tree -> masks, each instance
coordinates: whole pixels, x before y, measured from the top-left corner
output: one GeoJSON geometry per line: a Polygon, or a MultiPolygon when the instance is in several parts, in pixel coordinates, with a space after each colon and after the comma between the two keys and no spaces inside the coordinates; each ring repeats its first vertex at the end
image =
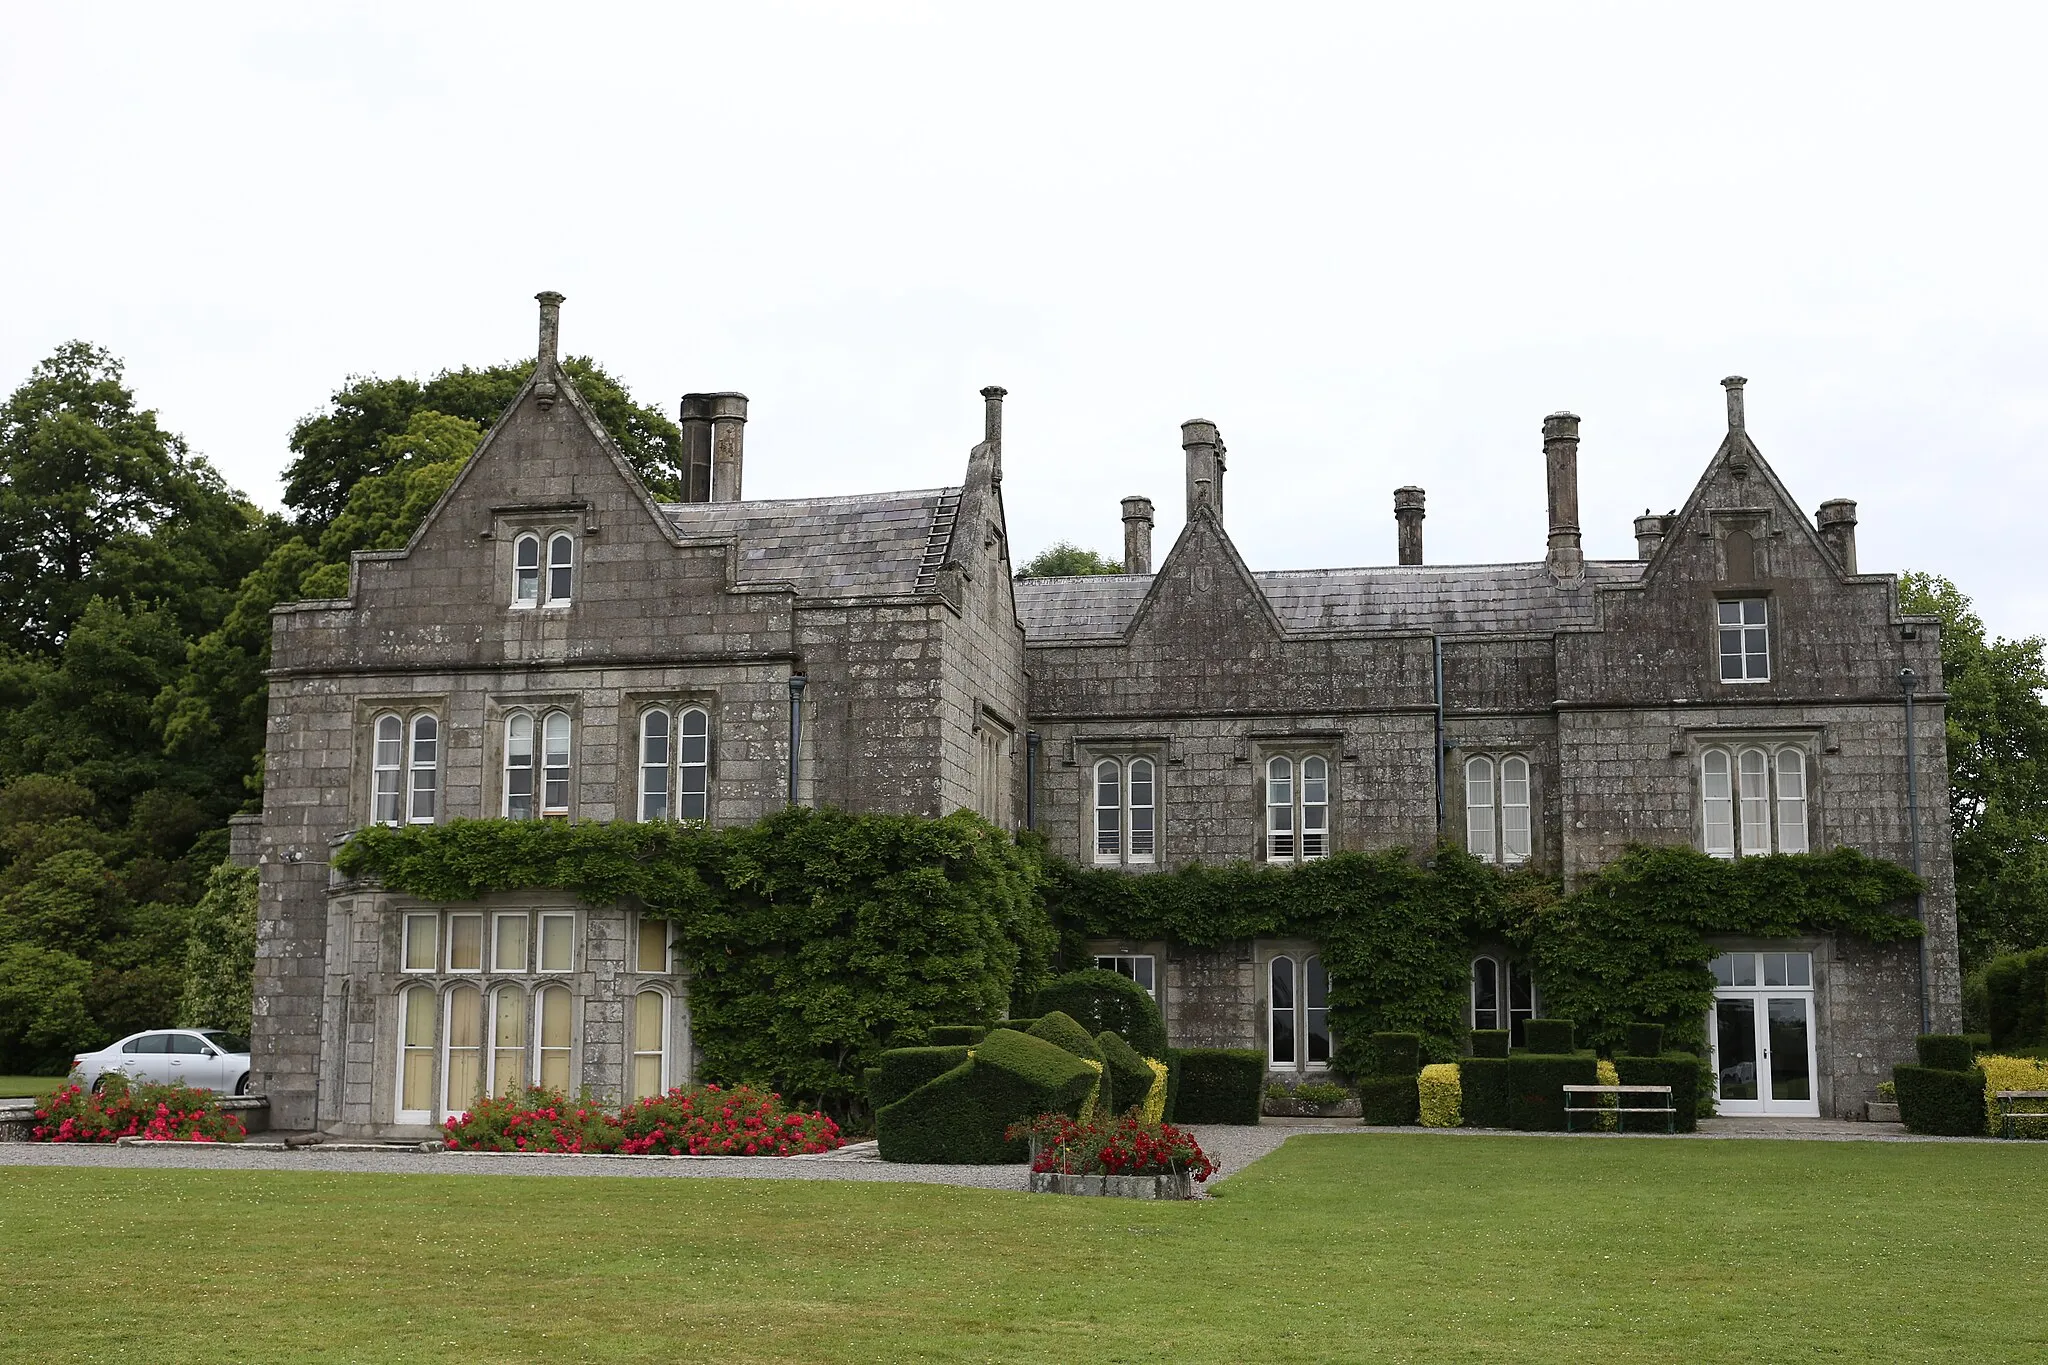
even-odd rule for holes
{"type": "Polygon", "coordinates": [[[1941,650],[1944,676],[1959,933],[1965,962],[1974,965],[1995,951],[2048,945],[2048,701],[2048,668],[2042,636],[1988,639],[1969,598],[1945,577],[1910,572],[1900,578],[1901,609],[1942,619],[1941,650]]]}
{"type": "Polygon", "coordinates": [[[1015,572],[1017,580],[1054,577],[1111,575],[1124,573],[1123,564],[1063,540],[1048,547],[1015,572]]]}
{"type": "Polygon", "coordinates": [[[258,898],[258,875],[256,869],[223,864],[213,872],[206,893],[195,909],[185,963],[184,988],[178,1011],[179,1023],[189,1027],[217,1027],[246,1036],[252,1029],[252,990],[258,898]]]}

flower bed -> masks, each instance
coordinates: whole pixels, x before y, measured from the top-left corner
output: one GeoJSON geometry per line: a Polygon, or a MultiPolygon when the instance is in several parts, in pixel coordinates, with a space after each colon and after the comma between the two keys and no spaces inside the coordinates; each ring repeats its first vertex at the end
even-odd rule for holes
{"type": "Polygon", "coordinates": [[[217,1093],[179,1085],[133,1084],[120,1072],[109,1072],[101,1080],[98,1092],[90,1092],[82,1085],[66,1084],[35,1109],[37,1124],[31,1131],[32,1141],[59,1143],[112,1143],[124,1137],[156,1141],[239,1143],[247,1134],[240,1117],[222,1112],[217,1093]]]}
{"type": "Polygon", "coordinates": [[[1007,1135],[1013,1141],[1029,1138],[1032,1146],[1031,1189],[1037,1192],[1120,1195],[1149,1198],[1193,1198],[1193,1183],[1206,1181],[1217,1169],[1191,1133],[1170,1124],[1147,1121],[1135,1114],[1083,1124],[1055,1112],[1012,1126],[1007,1135]]]}
{"type": "Polygon", "coordinates": [[[662,1095],[639,1100],[614,1113],[586,1101],[571,1100],[561,1092],[536,1087],[482,1100],[467,1113],[444,1123],[448,1150],[585,1154],[783,1156],[824,1153],[845,1145],[837,1124],[824,1114],[789,1111],[777,1094],[745,1085],[729,1088],[707,1085],[674,1088],[662,1095]]]}

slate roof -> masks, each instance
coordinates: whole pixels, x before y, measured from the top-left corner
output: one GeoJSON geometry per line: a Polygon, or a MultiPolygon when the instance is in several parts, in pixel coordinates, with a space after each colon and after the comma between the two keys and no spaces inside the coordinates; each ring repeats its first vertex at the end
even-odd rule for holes
{"type": "MultiPolygon", "coordinates": [[[[1571,591],[1560,587],[1544,563],[1449,566],[1403,566],[1254,573],[1254,577],[1289,630],[1426,631],[1449,634],[1550,632],[1565,626],[1591,623],[1594,588],[1638,582],[1644,564],[1632,561],[1589,561],[1585,584],[1571,591]]],[[[1150,574],[1023,580],[1016,585],[1016,604],[1030,644],[1116,639],[1125,631],[1153,583],[1150,574]]]]}
{"type": "Polygon", "coordinates": [[[661,503],[660,508],[683,538],[737,541],[739,582],[790,581],[804,597],[850,597],[907,594],[929,590],[944,559],[961,490],[956,487],[907,492],[716,503],[661,503]]]}

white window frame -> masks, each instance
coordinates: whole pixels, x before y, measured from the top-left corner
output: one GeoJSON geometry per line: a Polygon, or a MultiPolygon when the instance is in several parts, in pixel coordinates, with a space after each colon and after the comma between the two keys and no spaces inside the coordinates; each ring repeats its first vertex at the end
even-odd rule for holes
{"type": "Polygon", "coordinates": [[[489,959],[488,924],[486,916],[480,912],[451,912],[443,916],[442,936],[445,955],[444,972],[454,976],[479,976],[484,974],[484,965],[489,959]],[[459,921],[476,921],[478,953],[477,965],[473,967],[459,967],[455,965],[455,923],[459,921]]]}
{"type": "Polygon", "coordinates": [[[422,975],[434,974],[439,970],[441,959],[440,929],[442,916],[437,912],[410,912],[403,915],[400,951],[400,969],[402,973],[422,975]],[[412,960],[415,941],[422,925],[430,941],[427,945],[427,966],[408,966],[412,960]]]}
{"type": "Polygon", "coordinates": [[[372,723],[372,764],[371,823],[395,826],[400,824],[404,809],[405,789],[406,724],[396,712],[385,712],[376,716],[372,723]]]}
{"type": "Polygon", "coordinates": [[[570,532],[558,530],[547,535],[547,550],[545,570],[543,607],[562,608],[571,605],[574,598],[574,580],[576,573],[576,539],[570,532]]]}
{"type": "Polygon", "coordinates": [[[1328,972],[1319,950],[1300,953],[1283,951],[1270,954],[1263,965],[1267,1031],[1267,1058],[1269,1071],[1313,1073],[1329,1071],[1337,1042],[1329,1022],[1328,972]],[[1318,1015],[1329,1054],[1319,1060],[1309,1058],[1309,1041],[1318,1015]],[[1283,1013],[1288,1019],[1293,1057],[1281,1057],[1279,1048],[1280,1024],[1283,1013]],[[1283,965],[1288,988],[1288,1005],[1279,1005],[1275,989],[1283,965]],[[1311,982],[1318,971],[1322,974],[1321,1005],[1312,1004],[1311,982]]]}
{"type": "Polygon", "coordinates": [[[1509,957],[1492,953],[1480,953],[1473,958],[1468,976],[1468,1024],[1474,1029],[1508,1029],[1512,1035],[1518,1023],[1525,1025],[1530,1018],[1540,1017],[1541,996],[1533,977],[1522,964],[1509,957]],[[1491,1022],[1482,1022],[1479,989],[1482,964],[1491,973],[1495,1002],[1491,1009],[1491,1022]],[[1528,1004],[1519,1006],[1513,1003],[1517,981],[1528,986],[1528,1004]]]}
{"type": "Polygon", "coordinates": [[[537,717],[530,711],[520,709],[507,712],[503,726],[504,740],[502,795],[502,813],[506,818],[521,819],[535,818],[538,814],[538,753],[539,727],[537,717]],[[524,793],[514,791],[523,777],[524,793]]]}
{"type": "Polygon", "coordinates": [[[574,722],[567,710],[556,708],[543,713],[537,726],[539,781],[537,814],[542,818],[565,818],[569,815],[573,797],[574,756],[573,752],[574,722]],[[560,749],[555,748],[559,732],[560,749]]]}
{"type": "Polygon", "coordinates": [[[1532,807],[1533,803],[1532,767],[1524,754],[1511,752],[1479,754],[1468,757],[1463,768],[1466,812],[1466,851],[1472,856],[1500,866],[1518,866],[1528,861],[1533,851],[1532,807]],[[1518,787],[1519,800],[1508,799],[1518,787]]]}
{"type": "Polygon", "coordinates": [[[645,976],[673,976],[675,934],[673,921],[640,914],[635,919],[632,947],[632,970],[637,974],[645,976]],[[647,924],[660,923],[663,931],[663,965],[657,968],[648,967],[641,961],[642,934],[647,924]]]}
{"type": "Polygon", "coordinates": [[[452,1055],[457,1050],[452,1043],[455,1002],[466,992],[476,997],[478,1037],[476,1068],[479,1100],[487,1094],[488,1055],[490,1047],[488,1000],[480,983],[464,981],[451,985],[443,992],[438,1053],[439,1069],[438,1112],[447,1117],[469,1110],[456,1110],[451,1103],[452,1055]]]}
{"type": "Polygon", "coordinates": [[[674,726],[671,715],[665,707],[646,707],[640,715],[638,749],[638,818],[642,823],[670,818],[673,807],[674,726]]]}
{"type": "Polygon", "coordinates": [[[1137,984],[1156,1000],[1158,999],[1156,957],[1151,954],[1095,954],[1094,961],[1095,969],[1113,971],[1137,984]]]}
{"type": "Polygon", "coordinates": [[[504,1094],[508,1088],[499,1073],[499,1054],[503,1051],[516,1051],[519,1059],[517,1073],[512,1079],[512,1085],[526,1087],[532,1070],[529,1040],[534,1032],[530,1014],[534,999],[522,984],[507,983],[488,990],[484,1024],[485,1062],[483,1080],[484,1094],[489,1097],[504,1094]],[[502,1048],[499,1043],[502,1005],[507,998],[518,1000],[522,1014],[517,1032],[519,1040],[515,1048],[502,1048]]]}
{"type": "Polygon", "coordinates": [[[641,709],[637,731],[637,818],[642,822],[667,819],[700,824],[708,819],[710,795],[711,731],[707,707],[687,704],[679,706],[655,705],[641,709]],[[649,734],[657,718],[665,732],[661,737],[649,734]],[[658,740],[661,745],[661,756],[650,757],[650,745],[658,740]],[[660,803],[660,810],[649,809],[656,797],[660,803]]]}
{"type": "Polygon", "coordinates": [[[1765,740],[1733,740],[1704,747],[1699,756],[1702,849],[1710,856],[1723,858],[1812,851],[1811,796],[1807,750],[1801,745],[1765,740]]]}
{"type": "Polygon", "coordinates": [[[407,819],[410,824],[434,824],[438,818],[440,757],[442,744],[440,719],[433,712],[421,712],[414,715],[408,727],[407,819]]]}
{"type": "Polygon", "coordinates": [[[1716,599],[1716,631],[1718,674],[1723,684],[1744,684],[1770,681],[1772,673],[1770,653],[1770,599],[1760,594],[1716,599]],[[1736,675],[1730,676],[1731,659],[1735,663],[1736,675]]]}
{"type": "Polygon", "coordinates": [[[637,1071],[640,1060],[655,1053],[641,1047],[642,1040],[639,1036],[639,1002],[642,996],[652,994],[661,1001],[658,1038],[658,1062],[659,1082],[654,1091],[657,1096],[664,1093],[671,1087],[673,997],[667,989],[650,983],[642,983],[633,991],[626,1049],[626,1065],[625,1088],[630,1097],[637,1091],[637,1071]]]}
{"type": "Polygon", "coordinates": [[[515,609],[531,609],[540,605],[542,578],[542,538],[537,532],[523,532],[514,539],[514,594],[510,605],[515,609]],[[530,546],[532,564],[524,562],[530,546]]]}
{"type": "Polygon", "coordinates": [[[559,1053],[564,1073],[560,1090],[573,1095],[577,1072],[576,993],[564,982],[549,982],[541,985],[534,991],[531,998],[529,1027],[532,1031],[532,1046],[528,1062],[533,1085],[546,1085],[546,1067],[550,1053],[559,1053]],[[556,998],[557,991],[566,1004],[567,1041],[558,1047],[547,1046],[543,1032],[547,1001],[556,998]]]}
{"type": "Polygon", "coordinates": [[[491,915],[490,972],[496,975],[526,975],[534,951],[531,935],[533,930],[533,917],[528,911],[499,911],[491,915]],[[519,921],[522,945],[517,966],[503,966],[502,943],[506,922],[519,921]]]}
{"type": "Polygon", "coordinates": [[[427,982],[415,982],[400,988],[396,995],[397,1015],[395,1032],[397,1064],[393,1097],[394,1121],[403,1124],[432,1124],[435,1112],[433,1104],[440,1090],[440,1081],[434,1070],[439,1064],[439,1033],[444,1007],[438,991],[427,982]],[[421,1109],[404,1108],[408,1060],[416,1053],[424,1053],[430,1062],[427,1089],[428,1107],[421,1109]],[[429,1001],[429,1040],[423,1045],[408,1044],[407,1033],[410,1013],[409,1006],[415,992],[429,1001]]]}
{"type": "Polygon", "coordinates": [[[1290,751],[1268,754],[1261,769],[1264,810],[1264,852],[1269,863],[1307,863],[1327,857],[1334,847],[1333,820],[1336,766],[1326,753],[1290,751]],[[1314,800],[1319,784],[1322,800],[1314,800]]]}
{"type": "Polygon", "coordinates": [[[1094,863],[1101,866],[1157,864],[1160,841],[1158,761],[1149,754],[1099,757],[1091,767],[1093,825],[1090,836],[1094,863]],[[1104,797],[1113,786],[1113,805],[1104,804],[1104,797]],[[1104,815],[1112,816],[1113,830],[1104,826],[1104,815]]]}
{"type": "Polygon", "coordinates": [[[536,974],[568,974],[574,972],[576,955],[576,916],[574,912],[544,912],[537,916],[538,926],[534,942],[536,974]],[[559,967],[549,964],[544,957],[548,925],[555,921],[567,921],[568,961],[559,967]]]}

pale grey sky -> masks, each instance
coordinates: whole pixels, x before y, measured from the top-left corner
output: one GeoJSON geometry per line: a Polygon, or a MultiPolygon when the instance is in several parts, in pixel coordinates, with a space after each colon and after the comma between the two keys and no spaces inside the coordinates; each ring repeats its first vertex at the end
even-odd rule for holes
{"type": "Polygon", "coordinates": [[[1540,558],[1545,536],[1539,420],[1560,407],[1584,416],[1581,488],[1588,554],[1630,556],[1632,516],[1680,503],[1723,434],[1721,376],[1747,374],[1750,432],[1808,512],[1830,496],[1857,498],[1865,569],[1933,568],[1958,580],[2000,634],[2048,632],[2048,580],[2037,567],[2048,495],[2048,293],[2042,7],[1973,5],[958,6],[953,4],[540,6],[12,6],[0,61],[0,260],[6,261],[0,380],[9,389],[60,341],[83,336],[123,355],[138,394],[259,501],[276,505],[289,428],[352,373],[419,374],[528,352],[537,289],[564,291],[564,348],[594,356],[664,410],[685,390],[741,388],[753,398],[746,489],[757,497],[957,482],[979,430],[979,386],[1008,386],[1005,494],[1020,555],[1061,537],[1115,552],[1122,494],[1155,498],[1163,547],[1181,521],[1180,420],[1211,417],[1230,443],[1229,528],[1257,569],[1392,562],[1391,489],[1425,485],[1432,563],[1540,558]]]}

